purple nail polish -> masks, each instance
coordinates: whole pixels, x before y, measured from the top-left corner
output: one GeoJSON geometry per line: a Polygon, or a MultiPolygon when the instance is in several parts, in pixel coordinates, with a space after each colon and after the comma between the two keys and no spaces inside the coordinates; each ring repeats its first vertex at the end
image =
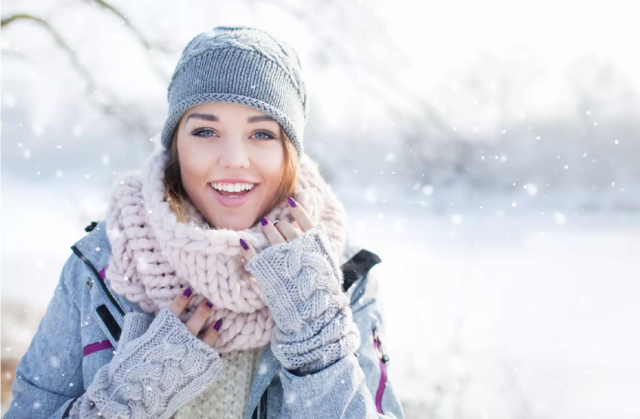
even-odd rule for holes
{"type": "Polygon", "coordinates": [[[219,331],[220,328],[222,323],[222,319],[220,319],[215,323],[214,327],[213,325],[214,330],[219,331]]]}
{"type": "Polygon", "coordinates": [[[262,225],[265,226],[268,224],[268,220],[266,218],[262,217],[261,220],[260,219],[262,225]]]}
{"type": "Polygon", "coordinates": [[[297,205],[295,201],[292,197],[288,197],[288,202],[291,207],[296,207],[297,205]]]}
{"type": "Polygon", "coordinates": [[[240,239],[240,243],[243,249],[245,250],[249,250],[249,247],[247,243],[242,239],[240,239]]]}
{"type": "Polygon", "coordinates": [[[209,301],[208,300],[206,304],[209,309],[212,309],[213,307],[213,303],[212,303],[209,301]]]}
{"type": "Polygon", "coordinates": [[[191,296],[192,292],[191,288],[189,286],[183,293],[183,297],[188,298],[191,296]]]}

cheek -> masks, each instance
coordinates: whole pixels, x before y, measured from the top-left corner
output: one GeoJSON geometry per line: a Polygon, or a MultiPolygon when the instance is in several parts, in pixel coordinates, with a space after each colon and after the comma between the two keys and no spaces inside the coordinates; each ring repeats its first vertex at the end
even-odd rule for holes
{"type": "Polygon", "coordinates": [[[192,191],[192,187],[197,188],[199,183],[205,176],[207,172],[207,160],[203,157],[201,153],[193,153],[188,151],[184,152],[180,152],[179,158],[180,162],[182,183],[187,191],[192,191]]]}
{"type": "Polygon", "coordinates": [[[278,150],[272,151],[274,152],[264,153],[257,159],[253,159],[261,176],[268,183],[275,183],[275,186],[278,186],[282,170],[283,160],[282,152],[278,150]]]}

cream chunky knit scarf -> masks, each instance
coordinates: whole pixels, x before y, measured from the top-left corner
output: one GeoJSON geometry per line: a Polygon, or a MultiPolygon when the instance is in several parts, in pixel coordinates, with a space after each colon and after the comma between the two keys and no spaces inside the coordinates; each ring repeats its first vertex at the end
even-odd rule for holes
{"type": "MultiPolygon", "coordinates": [[[[188,286],[192,287],[196,295],[180,318],[185,321],[192,316],[197,306],[206,298],[214,304],[214,310],[205,327],[222,318],[220,333],[214,348],[221,352],[261,347],[270,341],[274,324],[273,318],[258,284],[244,268],[239,245],[240,237],[249,242],[259,251],[270,245],[258,224],[241,231],[211,228],[198,210],[192,207],[187,209],[191,216],[187,223],[178,222],[165,197],[164,170],[169,158],[169,152],[156,141],[156,148],[147,160],[142,170],[126,174],[117,179],[112,188],[106,221],[107,232],[112,249],[106,276],[115,292],[140,305],[143,310],[157,314],[188,286]]],[[[337,261],[343,263],[343,254],[346,238],[346,215],[343,206],[320,174],[316,163],[304,153],[300,159],[293,198],[309,213],[313,221],[323,223],[330,238],[337,261]]],[[[294,221],[285,200],[266,216],[270,221],[283,220],[294,221]]]]}

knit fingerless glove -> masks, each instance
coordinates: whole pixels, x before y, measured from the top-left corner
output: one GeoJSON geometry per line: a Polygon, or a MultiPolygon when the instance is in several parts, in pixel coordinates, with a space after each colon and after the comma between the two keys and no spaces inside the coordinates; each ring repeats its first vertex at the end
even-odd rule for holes
{"type": "Polygon", "coordinates": [[[323,225],[320,223],[290,242],[273,245],[265,249],[248,261],[245,267],[254,277],[263,291],[266,301],[272,312],[276,326],[271,341],[271,350],[284,367],[296,374],[309,374],[318,372],[358,349],[360,342],[359,330],[353,320],[348,297],[342,290],[342,273],[331,251],[331,247],[323,225]]]}
{"type": "Polygon", "coordinates": [[[168,308],[163,308],[144,332],[147,315],[143,313],[127,313],[117,352],[111,362],[100,369],[88,389],[72,407],[69,418],[92,418],[168,419],[183,405],[193,399],[215,381],[220,375],[223,369],[223,362],[217,351],[193,335],[187,328],[168,308]]]}

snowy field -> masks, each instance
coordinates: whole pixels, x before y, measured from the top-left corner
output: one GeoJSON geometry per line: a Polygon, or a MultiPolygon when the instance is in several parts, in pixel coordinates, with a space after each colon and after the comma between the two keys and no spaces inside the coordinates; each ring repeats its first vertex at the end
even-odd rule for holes
{"type": "Polygon", "coordinates": [[[640,340],[634,332],[640,318],[637,306],[640,241],[640,214],[584,214],[562,225],[539,214],[517,214],[501,217],[491,214],[475,214],[454,225],[448,219],[389,213],[380,220],[378,214],[359,214],[354,217],[354,235],[380,254],[384,262],[380,265],[381,291],[388,322],[388,351],[393,362],[390,373],[407,409],[408,417],[459,418],[637,418],[640,413],[640,379],[640,340]],[[406,220],[403,231],[394,234],[385,229],[392,225],[400,226],[406,220]]]}
{"type": "MultiPolygon", "coordinates": [[[[391,359],[389,376],[402,399],[409,418],[638,418],[640,383],[640,338],[634,333],[639,319],[637,306],[640,241],[640,214],[619,212],[566,214],[561,218],[552,211],[517,211],[439,215],[422,208],[389,208],[383,211],[370,205],[348,206],[351,234],[360,244],[380,255],[383,261],[377,268],[388,329],[386,347],[391,359]]],[[[62,266],[71,253],[69,247],[84,234],[83,227],[103,210],[102,191],[73,188],[53,191],[46,187],[22,189],[19,184],[8,182],[3,185],[2,278],[2,358],[19,357],[27,347],[57,281],[62,266]],[[20,192],[20,206],[12,205],[12,196],[20,192]]]]}

